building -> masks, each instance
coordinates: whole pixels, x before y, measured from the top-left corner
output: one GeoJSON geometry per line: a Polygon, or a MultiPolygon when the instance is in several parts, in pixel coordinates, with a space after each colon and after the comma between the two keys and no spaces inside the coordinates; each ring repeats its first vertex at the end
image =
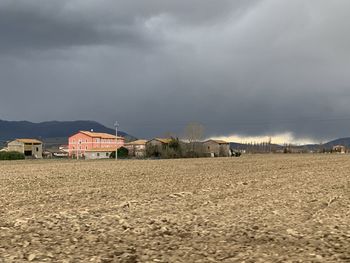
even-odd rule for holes
{"type": "Polygon", "coordinates": [[[172,140],[171,138],[155,138],[146,142],[146,147],[149,146],[159,146],[163,147],[168,145],[172,140]]]}
{"type": "Polygon", "coordinates": [[[167,151],[169,144],[172,140],[171,138],[155,138],[146,142],[146,154],[147,156],[158,157],[156,158],[162,157],[163,153],[167,151]]]}
{"type": "Polygon", "coordinates": [[[347,152],[347,148],[345,146],[341,145],[337,145],[332,148],[333,152],[345,154],[347,152]]]}
{"type": "Polygon", "coordinates": [[[138,140],[128,143],[127,142],[124,146],[128,151],[129,156],[133,157],[142,158],[146,156],[146,146],[147,140],[138,140]]]}
{"type": "Polygon", "coordinates": [[[109,158],[106,153],[116,151],[117,148],[124,146],[125,142],[124,138],[118,136],[118,138],[114,135],[109,134],[105,133],[101,133],[90,131],[81,131],[69,137],[68,144],[69,157],[85,158],[87,152],[90,157],[96,157],[95,159],[105,158],[109,158]],[[101,152],[96,152],[95,150],[99,150],[101,152]]]}
{"type": "Polygon", "coordinates": [[[206,156],[215,157],[226,157],[230,156],[230,145],[228,142],[221,140],[215,140],[211,139],[204,142],[203,143],[203,150],[206,156]]]}
{"type": "Polygon", "coordinates": [[[27,157],[25,158],[32,158],[41,159],[42,157],[43,149],[43,145],[41,141],[34,139],[16,139],[16,140],[9,142],[7,147],[8,151],[14,151],[22,153],[27,157]]]}
{"type": "Polygon", "coordinates": [[[59,151],[60,151],[64,152],[69,153],[69,146],[67,145],[62,145],[58,147],[59,151]]]}
{"type": "Polygon", "coordinates": [[[114,148],[93,148],[95,149],[90,149],[85,151],[84,154],[84,156],[86,160],[99,159],[108,159],[112,153],[113,152],[115,152],[114,148]]]}

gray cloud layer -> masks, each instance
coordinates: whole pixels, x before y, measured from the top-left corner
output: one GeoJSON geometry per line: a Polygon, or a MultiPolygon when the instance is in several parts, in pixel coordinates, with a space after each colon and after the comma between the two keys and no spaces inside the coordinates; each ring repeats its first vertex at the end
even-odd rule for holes
{"type": "Polygon", "coordinates": [[[208,135],[264,135],[291,131],[298,137],[308,137],[323,139],[350,135],[349,73],[350,59],[350,37],[347,33],[350,21],[347,11],[350,7],[350,2],[346,0],[292,0],[196,0],[178,1],[150,0],[146,1],[96,0],[59,0],[55,1],[37,0],[1,0],[0,8],[0,119],[53,120],[92,119],[111,126],[117,118],[126,130],[138,136],[156,136],[168,131],[180,133],[189,121],[198,121],[204,123],[208,135]]]}

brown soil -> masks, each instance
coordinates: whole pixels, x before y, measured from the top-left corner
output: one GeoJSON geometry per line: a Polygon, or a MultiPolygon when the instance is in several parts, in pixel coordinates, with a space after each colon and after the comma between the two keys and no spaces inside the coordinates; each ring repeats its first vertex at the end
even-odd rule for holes
{"type": "Polygon", "coordinates": [[[146,161],[25,161],[0,163],[0,262],[216,262],[350,262],[350,155],[256,155],[237,158],[146,161]]]}

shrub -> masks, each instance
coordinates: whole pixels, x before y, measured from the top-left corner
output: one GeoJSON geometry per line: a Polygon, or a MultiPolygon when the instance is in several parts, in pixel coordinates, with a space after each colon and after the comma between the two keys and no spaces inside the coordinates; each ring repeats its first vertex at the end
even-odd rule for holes
{"type": "Polygon", "coordinates": [[[169,143],[165,145],[147,145],[146,148],[146,156],[152,158],[161,158],[166,159],[181,158],[182,156],[182,150],[180,142],[178,138],[171,137],[171,139],[169,143]]]}
{"type": "Polygon", "coordinates": [[[148,157],[152,157],[150,158],[154,157],[159,158],[161,157],[161,149],[159,149],[160,147],[153,145],[147,145],[146,148],[146,156],[148,157]]]}
{"type": "Polygon", "coordinates": [[[19,152],[12,151],[10,152],[0,152],[0,160],[21,160],[25,159],[25,155],[24,154],[19,152]]]}
{"type": "MultiPolygon", "coordinates": [[[[117,150],[118,158],[127,158],[128,156],[128,149],[124,147],[122,147],[117,150]]],[[[115,158],[115,151],[114,151],[110,154],[110,158],[115,158]]]]}

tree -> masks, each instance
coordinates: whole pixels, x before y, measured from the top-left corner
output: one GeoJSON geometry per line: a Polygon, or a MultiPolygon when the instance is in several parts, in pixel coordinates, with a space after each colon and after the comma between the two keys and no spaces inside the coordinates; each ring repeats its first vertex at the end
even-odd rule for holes
{"type": "Polygon", "coordinates": [[[203,139],[204,132],[204,128],[201,124],[193,122],[188,124],[185,129],[185,138],[191,143],[193,142],[197,142],[203,139]]]}
{"type": "Polygon", "coordinates": [[[185,129],[185,139],[191,144],[193,144],[202,140],[203,138],[204,132],[204,128],[201,124],[193,122],[188,124],[185,129]]]}
{"type": "Polygon", "coordinates": [[[192,155],[202,154],[200,153],[196,153],[195,145],[203,139],[204,135],[204,126],[199,123],[193,122],[187,125],[184,132],[185,139],[189,142],[189,147],[188,152],[192,154],[189,155],[193,156],[192,155]]]}
{"type": "MultiPolygon", "coordinates": [[[[118,154],[118,158],[127,158],[128,156],[128,149],[124,147],[120,147],[119,149],[118,147],[117,154],[118,154]]],[[[115,151],[114,151],[110,154],[110,158],[116,159],[115,158],[115,151]]]]}

